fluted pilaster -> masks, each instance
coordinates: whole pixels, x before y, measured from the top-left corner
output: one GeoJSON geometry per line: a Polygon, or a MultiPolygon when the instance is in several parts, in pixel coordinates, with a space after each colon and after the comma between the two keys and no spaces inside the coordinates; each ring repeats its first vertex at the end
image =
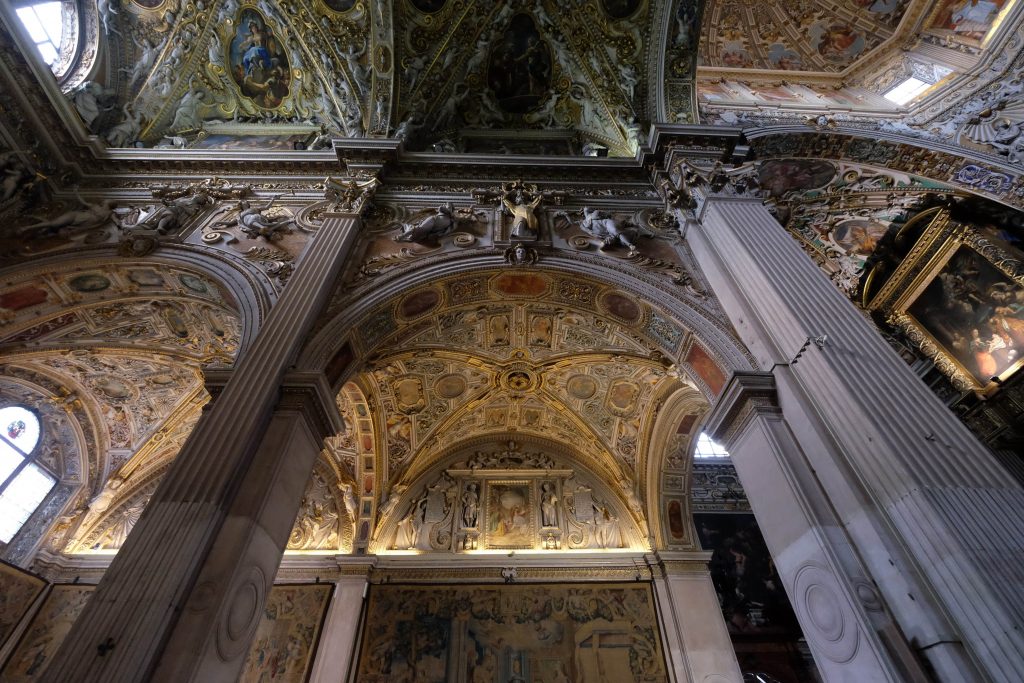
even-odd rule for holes
{"type": "MultiPolygon", "coordinates": [[[[105,683],[158,680],[164,667],[163,652],[169,642],[215,643],[218,658],[230,665],[209,676],[182,661],[172,667],[182,675],[174,680],[234,681],[229,671],[235,663],[240,666],[266,597],[263,588],[271,582],[286,539],[279,539],[283,516],[291,526],[322,435],[312,417],[293,407],[276,412],[282,393],[282,381],[327,300],[358,231],[360,220],[356,213],[328,214],[248,353],[240,360],[223,390],[202,417],[125,544],[112,563],[83,614],[74,627],[41,680],[63,683],[93,681],[105,683]],[[255,493],[252,488],[255,465],[275,470],[275,476],[303,478],[294,499],[274,500],[280,510],[272,522],[258,516],[274,492],[273,482],[261,477],[255,493]],[[239,535],[234,565],[219,554],[212,577],[206,576],[218,539],[232,529],[239,535]],[[311,442],[315,448],[304,475],[278,470],[297,447],[308,457],[311,442]],[[205,619],[183,619],[184,606],[207,614],[205,619]],[[270,453],[260,446],[269,440],[280,448],[270,453]],[[190,633],[178,632],[186,623],[190,633]],[[201,637],[193,629],[206,629],[201,637]]],[[[178,657],[199,659],[209,653],[177,651],[178,657]]]]}
{"type": "Polygon", "coordinates": [[[1024,681],[1024,561],[1024,492],[990,454],[911,371],[854,306],[831,283],[757,199],[711,196],[705,201],[701,223],[691,229],[688,239],[728,315],[762,368],[770,369],[778,384],[779,406],[837,514],[909,639],[915,643],[943,680],[965,680],[965,653],[984,674],[996,681],[1024,681]]]}

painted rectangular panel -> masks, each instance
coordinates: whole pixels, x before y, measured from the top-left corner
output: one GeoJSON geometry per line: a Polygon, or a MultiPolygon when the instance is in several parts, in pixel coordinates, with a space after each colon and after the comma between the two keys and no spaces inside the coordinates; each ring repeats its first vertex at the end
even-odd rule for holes
{"type": "Polygon", "coordinates": [[[271,591],[242,673],[238,683],[254,683],[273,680],[278,683],[304,683],[309,677],[331,594],[333,584],[320,584],[274,585],[271,591]]]}
{"type": "Polygon", "coordinates": [[[91,585],[55,584],[51,589],[43,605],[33,618],[31,624],[18,643],[17,647],[0,672],[0,679],[6,683],[24,683],[37,680],[84,608],[95,587],[91,585]]]}
{"type": "Polygon", "coordinates": [[[45,580],[20,568],[0,561],[0,648],[4,645],[47,584],[45,580]]]}
{"type": "Polygon", "coordinates": [[[541,681],[636,681],[663,682],[668,681],[650,583],[632,583],[476,585],[373,585],[370,591],[356,678],[361,683],[380,683],[398,681],[471,681],[478,683],[541,681]]]}

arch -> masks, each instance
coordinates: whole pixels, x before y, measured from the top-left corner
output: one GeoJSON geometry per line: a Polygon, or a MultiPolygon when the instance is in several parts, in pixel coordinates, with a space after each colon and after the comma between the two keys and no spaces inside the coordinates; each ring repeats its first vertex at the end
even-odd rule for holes
{"type": "Polygon", "coordinates": [[[67,303],[111,302],[111,292],[119,294],[118,300],[129,301],[151,296],[178,296],[235,309],[240,325],[236,353],[242,353],[251,343],[276,296],[270,284],[257,267],[240,259],[221,259],[194,249],[167,245],[155,255],[139,259],[128,259],[118,256],[107,247],[76,254],[62,254],[35,259],[26,264],[0,269],[0,315],[8,327],[20,332],[25,326],[22,321],[31,318],[34,324],[67,311],[67,303]],[[72,273],[84,274],[91,270],[115,270],[122,276],[101,289],[71,288],[72,273]],[[208,280],[213,285],[202,290],[186,286],[180,278],[189,274],[208,280]],[[131,271],[143,271],[147,269],[159,271],[149,283],[133,278],[131,271]],[[42,313],[41,305],[56,304],[49,313],[42,313]],[[38,281],[34,290],[27,289],[33,281],[38,281]]]}
{"type": "Polygon", "coordinates": [[[415,516],[421,518],[415,549],[430,552],[455,552],[516,549],[523,550],[650,549],[646,521],[638,502],[629,498],[629,493],[597,472],[574,447],[533,436],[505,446],[493,438],[473,438],[460,443],[442,458],[425,467],[394,488],[380,515],[369,550],[381,555],[393,550],[402,551],[409,532],[401,527],[415,516]],[[495,539],[484,517],[501,489],[518,488],[528,510],[523,513],[530,531],[509,539],[495,539]],[[608,520],[627,523],[617,526],[618,537],[609,545],[598,537],[600,522],[608,520]],[[541,499],[548,492],[556,495],[553,512],[540,510],[541,499]],[[467,497],[474,484],[474,521],[457,515],[466,515],[467,497]],[[601,521],[594,519],[599,508],[605,514],[601,521]],[[593,500],[594,510],[584,509],[593,500]]]}
{"type": "MultiPolygon", "coordinates": [[[[323,370],[342,351],[361,321],[368,321],[374,311],[396,306],[401,297],[426,284],[454,278],[501,272],[502,262],[499,255],[455,254],[418,262],[416,270],[398,271],[382,276],[371,283],[348,291],[331,303],[327,321],[305,346],[296,364],[298,368],[314,371],[323,370]]],[[[544,259],[544,263],[529,271],[557,276],[582,277],[625,292],[668,313],[680,328],[694,333],[705,344],[726,373],[755,367],[752,356],[732,334],[730,326],[717,316],[717,306],[686,294],[682,289],[666,290],[662,281],[646,276],[627,264],[620,265],[584,261],[569,254],[552,254],[544,259]]],[[[695,381],[707,395],[713,395],[703,378],[695,377],[695,381]]],[[[679,354],[689,349],[680,345],[670,357],[680,362],[679,354]]],[[[352,349],[358,358],[365,359],[371,353],[352,349]]],[[[347,366],[350,371],[359,364],[351,363],[347,366]]]]}

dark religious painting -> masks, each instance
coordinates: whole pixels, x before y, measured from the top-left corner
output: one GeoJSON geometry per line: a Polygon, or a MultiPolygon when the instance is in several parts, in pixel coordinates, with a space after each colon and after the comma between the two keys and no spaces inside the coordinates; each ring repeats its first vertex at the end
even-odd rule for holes
{"type": "Polygon", "coordinates": [[[355,0],[324,0],[324,4],[331,10],[338,12],[345,12],[351,10],[355,5],[355,0]]]}
{"type": "Polygon", "coordinates": [[[650,586],[646,583],[421,586],[373,585],[370,590],[356,678],[361,683],[395,683],[399,681],[463,681],[475,683],[601,681],[658,683],[668,681],[650,586]]]}
{"type": "Polygon", "coordinates": [[[601,5],[608,16],[614,19],[620,19],[628,17],[635,13],[641,3],[641,0],[601,0],[601,5]]]}
{"type": "Polygon", "coordinates": [[[694,514],[694,522],[702,548],[713,553],[709,567],[730,633],[751,634],[785,633],[798,630],[797,622],[787,599],[782,583],[753,516],[749,514],[694,514]]]}
{"type": "Polygon", "coordinates": [[[268,109],[277,108],[288,94],[290,81],[290,70],[283,44],[273,33],[260,13],[254,9],[246,8],[240,13],[230,47],[229,59],[232,76],[242,93],[260,107],[268,109]]]}
{"type": "Polygon", "coordinates": [[[924,329],[983,386],[1019,365],[1024,344],[1024,288],[998,269],[970,247],[961,246],[907,310],[924,329]]]}
{"type": "Polygon", "coordinates": [[[796,190],[805,190],[824,186],[836,176],[836,169],[831,163],[820,160],[793,159],[789,160],[774,160],[764,163],[761,167],[759,173],[759,182],[762,189],[766,190],[774,197],[780,197],[788,192],[796,190]]]}
{"type": "Polygon", "coordinates": [[[494,92],[499,105],[507,111],[514,113],[526,113],[536,108],[549,97],[552,72],[551,50],[541,36],[532,18],[525,14],[517,14],[511,20],[507,29],[492,50],[488,72],[488,84],[494,92]]]}
{"type": "Polygon", "coordinates": [[[447,0],[411,0],[414,7],[421,12],[426,13],[430,13],[438,11],[443,8],[447,0]]]}
{"type": "Polygon", "coordinates": [[[132,0],[135,4],[145,9],[154,9],[162,5],[165,0],[132,0]]]}

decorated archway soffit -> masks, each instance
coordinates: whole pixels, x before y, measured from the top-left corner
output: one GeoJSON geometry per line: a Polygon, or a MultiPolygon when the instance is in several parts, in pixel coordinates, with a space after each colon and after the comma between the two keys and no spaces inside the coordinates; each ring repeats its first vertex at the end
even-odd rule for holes
{"type": "MultiPolygon", "coordinates": [[[[615,154],[632,155],[637,148],[640,123],[656,120],[657,74],[665,57],[664,14],[678,12],[663,0],[587,0],[568,4],[545,0],[514,0],[499,3],[416,0],[365,3],[348,0],[224,0],[212,3],[131,1],[102,19],[101,39],[109,62],[105,78],[78,86],[69,94],[88,128],[112,146],[161,145],[173,148],[246,148],[255,143],[248,135],[263,137],[256,146],[289,149],[320,129],[336,136],[354,137],[400,135],[408,144],[429,148],[439,142],[465,138],[460,131],[476,129],[484,147],[502,144],[495,130],[561,130],[578,150],[581,139],[599,143],[615,154]]],[[[692,57],[696,25],[673,42],[692,57]]],[[[692,69],[676,70],[675,78],[692,78],[692,69]]],[[[685,13],[691,25],[699,13],[685,13]]]]}
{"type": "Polygon", "coordinates": [[[727,374],[688,331],[659,310],[618,289],[586,279],[558,277],[536,271],[517,270],[451,278],[413,290],[365,318],[351,342],[358,353],[371,358],[357,382],[367,390],[369,412],[374,415],[379,474],[387,486],[414,475],[463,440],[487,436],[528,435],[578,445],[594,468],[614,480],[639,481],[638,458],[664,397],[679,390],[716,394],[727,374]]]}

